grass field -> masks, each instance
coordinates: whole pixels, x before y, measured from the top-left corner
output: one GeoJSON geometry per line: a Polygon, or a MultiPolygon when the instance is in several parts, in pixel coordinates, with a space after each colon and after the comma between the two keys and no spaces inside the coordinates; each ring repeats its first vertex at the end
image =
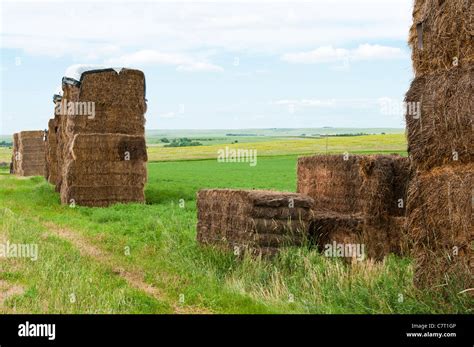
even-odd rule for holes
{"type": "MultiPolygon", "coordinates": [[[[117,205],[107,208],[68,207],[59,205],[59,196],[42,177],[24,178],[11,177],[4,169],[0,177],[0,240],[7,240],[11,243],[38,243],[39,253],[37,262],[22,258],[0,258],[0,312],[11,313],[292,313],[445,313],[472,312],[472,303],[467,296],[453,291],[448,297],[434,292],[420,292],[412,286],[413,269],[411,259],[391,256],[382,263],[362,262],[349,267],[336,259],[329,259],[308,248],[290,249],[274,260],[249,259],[237,260],[234,256],[198,246],[196,242],[196,218],[195,195],[198,189],[209,187],[256,188],[295,191],[297,155],[283,155],[285,145],[279,143],[278,151],[259,152],[278,156],[259,156],[258,166],[252,167],[245,163],[219,163],[215,160],[184,160],[198,157],[186,148],[176,149],[174,154],[150,153],[154,160],[176,160],[149,163],[149,181],[146,188],[146,205],[117,205]]],[[[351,152],[377,152],[377,146],[368,142],[367,146],[345,143],[338,150],[351,152]]],[[[380,146],[379,151],[403,151],[403,141],[380,146]]],[[[321,146],[318,142],[308,146],[321,146]]]]}

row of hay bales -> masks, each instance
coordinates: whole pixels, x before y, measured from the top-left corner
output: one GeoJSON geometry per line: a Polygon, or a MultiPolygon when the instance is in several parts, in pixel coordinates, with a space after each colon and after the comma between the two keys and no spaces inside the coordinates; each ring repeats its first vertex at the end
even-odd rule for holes
{"type": "Polygon", "coordinates": [[[146,107],[145,90],[145,78],[142,71],[130,69],[83,69],[79,66],[75,73],[63,77],[61,92],[54,96],[55,107],[54,118],[49,120],[44,145],[40,146],[44,152],[41,158],[46,167],[41,173],[60,193],[61,203],[88,206],[106,206],[116,203],[145,202],[144,189],[147,178],[147,153],[144,128],[146,107]]]}
{"type": "Polygon", "coordinates": [[[228,190],[224,189],[202,190],[197,195],[198,218],[197,231],[197,238],[200,243],[207,245],[211,244],[240,254],[247,252],[252,254],[275,255],[280,249],[290,246],[315,245],[321,252],[328,244],[363,244],[365,248],[364,256],[374,259],[383,259],[388,253],[407,254],[407,245],[405,229],[405,200],[410,168],[408,159],[395,155],[377,155],[357,156],[335,155],[321,155],[301,158],[298,162],[298,186],[297,193],[251,190],[228,190]]]}
{"type": "Polygon", "coordinates": [[[406,102],[420,104],[421,113],[414,115],[407,112],[406,119],[408,143],[414,178],[410,181],[407,206],[407,227],[413,240],[413,253],[415,260],[415,283],[421,287],[441,287],[453,281],[461,288],[474,288],[474,261],[473,194],[474,162],[473,129],[474,101],[474,1],[456,0],[417,0],[414,7],[412,27],[410,31],[409,43],[413,52],[412,57],[415,77],[406,96],[406,102]]]}

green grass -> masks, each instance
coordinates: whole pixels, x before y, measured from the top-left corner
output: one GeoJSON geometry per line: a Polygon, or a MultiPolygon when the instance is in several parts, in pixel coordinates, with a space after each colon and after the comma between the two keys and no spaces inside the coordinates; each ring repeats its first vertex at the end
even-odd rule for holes
{"type": "Polygon", "coordinates": [[[117,205],[107,208],[68,207],[59,205],[58,193],[40,177],[21,179],[4,174],[0,176],[0,206],[3,210],[1,233],[7,234],[10,241],[39,243],[40,257],[36,263],[26,260],[3,260],[0,276],[26,288],[26,292],[8,299],[5,312],[126,312],[161,313],[176,310],[176,306],[186,308],[193,312],[238,313],[445,313],[472,312],[472,304],[466,295],[459,295],[452,291],[450,295],[444,296],[437,292],[420,292],[412,286],[413,271],[411,259],[391,256],[382,263],[362,262],[352,267],[344,265],[340,260],[325,258],[313,250],[305,248],[290,249],[277,258],[270,261],[246,258],[237,261],[234,256],[198,246],[196,242],[196,218],[195,195],[198,189],[209,187],[256,188],[295,191],[297,156],[260,157],[256,167],[243,163],[218,163],[214,160],[174,161],[149,163],[149,182],[146,188],[147,205],[117,205]],[[132,288],[106,264],[97,262],[94,258],[80,255],[73,245],[49,233],[44,223],[51,223],[74,230],[92,245],[109,253],[114,266],[138,270],[143,273],[145,281],[163,292],[163,300],[158,300],[132,288]],[[67,300],[71,291],[77,293],[77,303],[73,305],[67,300]],[[185,201],[184,209],[179,206],[180,199],[185,201]],[[130,248],[130,256],[124,253],[126,247],[130,248]]]}

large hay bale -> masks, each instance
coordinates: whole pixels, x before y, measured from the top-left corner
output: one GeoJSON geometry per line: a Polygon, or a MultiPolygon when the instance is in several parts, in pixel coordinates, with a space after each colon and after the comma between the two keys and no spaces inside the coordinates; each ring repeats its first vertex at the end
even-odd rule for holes
{"type": "Polygon", "coordinates": [[[416,261],[415,276],[415,284],[420,287],[428,287],[441,286],[454,279],[461,289],[474,288],[473,276],[474,272],[474,239],[472,198],[473,192],[474,163],[461,166],[446,166],[434,169],[428,172],[419,172],[410,183],[407,210],[407,226],[413,241],[413,255],[416,261]]]}
{"type": "Polygon", "coordinates": [[[118,73],[112,69],[86,71],[88,72],[82,73],[80,83],[68,84],[63,93],[63,110],[68,110],[66,104],[70,102],[83,103],[94,103],[95,116],[74,113],[67,116],[66,131],[71,134],[84,133],[116,133],[134,135],[144,135],[145,114],[146,110],[145,93],[145,80],[143,72],[137,70],[123,69],[118,73]]]}
{"type": "Polygon", "coordinates": [[[412,58],[415,75],[419,76],[452,69],[459,67],[466,67],[474,62],[474,2],[470,0],[416,0],[413,12],[413,23],[409,35],[409,44],[412,50],[412,58]]]}
{"type": "Polygon", "coordinates": [[[197,195],[198,222],[197,227],[197,239],[200,243],[234,251],[239,255],[248,252],[252,254],[271,255],[277,253],[280,248],[288,246],[301,246],[307,237],[309,224],[312,214],[313,199],[304,195],[292,193],[284,193],[271,191],[214,189],[215,190],[200,190],[197,195]]]}
{"type": "MultiPolygon", "coordinates": [[[[309,230],[311,242],[321,252],[325,255],[325,250],[334,245],[342,245],[344,248],[351,245],[358,246],[363,253],[364,257],[376,260],[381,260],[389,254],[406,255],[408,251],[406,242],[405,221],[405,217],[394,217],[390,216],[382,219],[328,212],[319,213],[315,212],[309,230]]],[[[353,258],[353,255],[345,254],[345,258],[353,258]]]]}
{"type": "Polygon", "coordinates": [[[474,161],[474,147],[472,143],[474,104],[474,65],[469,67],[456,69],[446,72],[416,78],[412,83],[410,88],[405,97],[406,102],[415,103],[419,102],[421,107],[421,114],[407,114],[406,118],[409,153],[415,167],[420,170],[426,170],[438,166],[446,164],[452,165],[468,163],[474,161]]]}
{"type": "Polygon", "coordinates": [[[17,146],[14,150],[14,155],[15,159],[14,164],[14,173],[20,176],[44,176],[45,168],[45,154],[44,135],[44,131],[22,131],[17,134],[17,140],[14,135],[14,142],[17,142],[17,146]]]}
{"type": "Polygon", "coordinates": [[[147,178],[146,167],[147,156],[144,130],[146,106],[145,97],[145,82],[143,71],[124,69],[118,71],[111,69],[103,69],[82,72],[77,80],[66,77],[63,80],[62,112],[58,124],[58,161],[61,174],[56,188],[61,192],[61,201],[65,204],[72,203],[90,206],[107,206],[114,203],[133,202],[145,202],[144,187],[147,178]],[[94,114],[84,113],[84,110],[91,110],[88,105],[92,105],[94,114]],[[71,108],[72,104],[85,106],[71,108]]]}
{"type": "Polygon", "coordinates": [[[305,194],[315,199],[314,209],[318,212],[325,211],[353,215],[359,215],[376,217],[391,216],[403,216],[405,211],[404,206],[406,187],[409,175],[409,159],[394,155],[345,156],[341,155],[319,155],[315,156],[298,158],[298,193],[305,194]]]}
{"type": "Polygon", "coordinates": [[[119,134],[76,134],[70,142],[66,157],[63,163],[63,173],[61,191],[61,201],[65,204],[75,203],[73,204],[92,206],[107,206],[114,203],[133,202],[145,202],[144,187],[146,180],[146,164],[147,158],[145,141],[143,136],[134,136],[119,134]]]}

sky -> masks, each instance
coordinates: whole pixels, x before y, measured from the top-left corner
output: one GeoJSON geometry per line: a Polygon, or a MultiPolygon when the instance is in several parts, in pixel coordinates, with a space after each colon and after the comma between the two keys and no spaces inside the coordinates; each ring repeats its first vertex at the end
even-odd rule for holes
{"type": "Polygon", "coordinates": [[[411,22],[412,0],[378,0],[248,1],[151,1],[59,2],[2,0],[0,4],[0,96],[0,134],[10,134],[19,130],[44,129],[54,112],[52,96],[57,89],[67,68],[74,64],[96,64],[105,66],[138,68],[145,72],[148,101],[146,129],[206,129],[334,127],[405,127],[400,105],[413,77],[407,38],[411,22]]]}

